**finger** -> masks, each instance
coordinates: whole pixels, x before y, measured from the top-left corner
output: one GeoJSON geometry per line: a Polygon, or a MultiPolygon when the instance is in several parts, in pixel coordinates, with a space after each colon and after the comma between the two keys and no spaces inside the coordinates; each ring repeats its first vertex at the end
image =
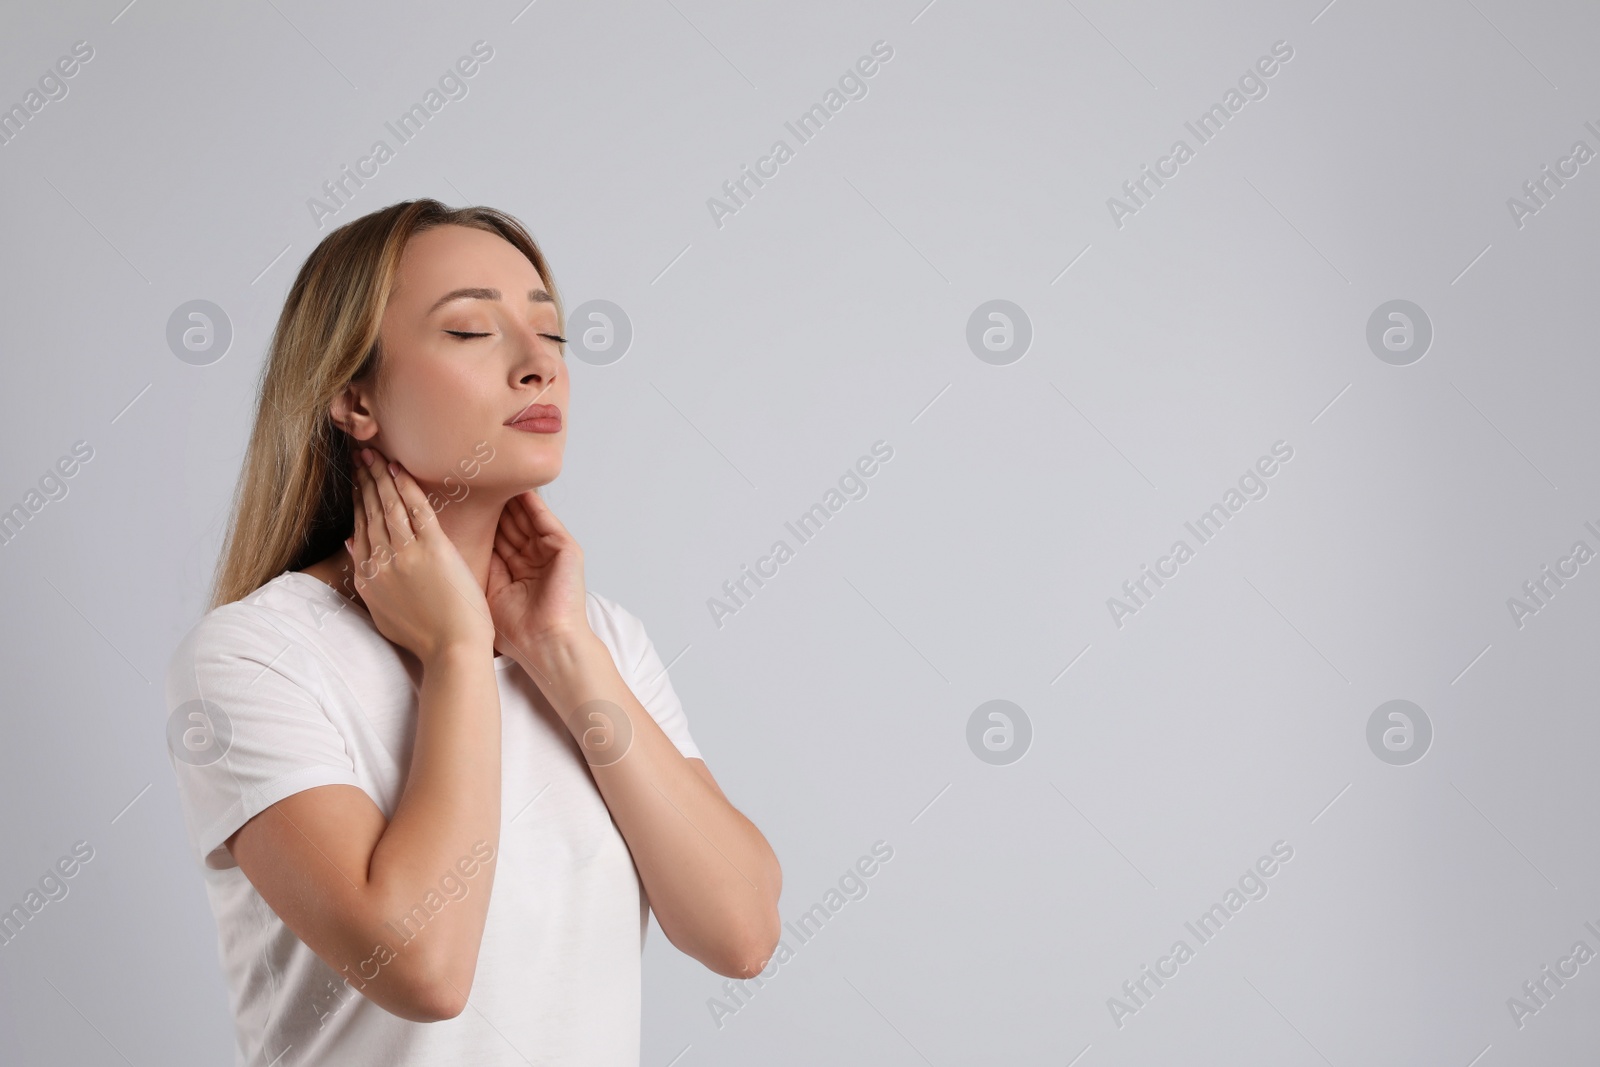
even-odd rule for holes
{"type": "Polygon", "coordinates": [[[527,514],[526,505],[522,503],[520,494],[508,501],[502,512],[502,518],[514,525],[523,537],[530,538],[534,536],[533,526],[527,514]]]}
{"type": "Polygon", "coordinates": [[[375,460],[369,468],[377,490],[390,544],[395,550],[415,539],[415,534],[389,468],[390,460],[375,449],[371,451],[375,460]]]}
{"type": "Polygon", "coordinates": [[[366,505],[362,501],[362,482],[353,468],[350,472],[350,557],[358,563],[373,553],[370,542],[366,541],[366,505]]]}
{"type": "Polygon", "coordinates": [[[527,554],[509,542],[504,536],[497,534],[493,543],[493,554],[502,561],[509,575],[515,578],[520,578],[530,574],[534,571],[527,554]]]}
{"type": "Polygon", "coordinates": [[[563,523],[545,501],[532,489],[519,494],[518,499],[522,501],[533,528],[533,533],[538,536],[555,535],[565,540],[573,540],[563,523]]]}
{"type": "Polygon", "coordinates": [[[358,457],[352,467],[351,487],[353,502],[353,530],[349,548],[352,564],[351,582],[359,596],[369,575],[371,551],[364,499],[357,470],[360,462],[358,457]]]}
{"type": "Polygon", "coordinates": [[[512,500],[502,512],[497,528],[497,535],[502,536],[517,549],[525,550],[530,547],[532,540],[530,533],[517,523],[513,517],[512,512],[520,510],[520,505],[512,500]]]}
{"type": "Polygon", "coordinates": [[[395,469],[392,473],[395,485],[406,510],[411,527],[419,539],[427,540],[437,535],[436,515],[424,492],[412,476],[402,465],[394,463],[395,469]]]}
{"type": "Polygon", "coordinates": [[[368,539],[371,547],[372,555],[388,555],[392,550],[389,543],[386,526],[382,512],[382,503],[370,468],[364,461],[357,464],[357,476],[361,489],[368,539]]]}
{"type": "Polygon", "coordinates": [[[353,531],[349,548],[353,564],[358,565],[370,557],[371,552],[368,537],[363,498],[358,477],[352,477],[353,531]]]}

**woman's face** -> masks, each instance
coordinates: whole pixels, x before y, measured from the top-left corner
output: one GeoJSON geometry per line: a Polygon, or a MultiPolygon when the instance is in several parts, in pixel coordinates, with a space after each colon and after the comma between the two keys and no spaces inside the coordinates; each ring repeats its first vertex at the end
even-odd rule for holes
{"type": "Polygon", "coordinates": [[[488,491],[503,497],[552,481],[560,472],[566,434],[569,393],[557,311],[536,268],[517,248],[496,234],[469,227],[446,224],[413,236],[403,253],[396,283],[380,324],[382,355],[377,389],[360,386],[353,436],[403,465],[426,488],[455,500],[463,491],[488,491]]]}

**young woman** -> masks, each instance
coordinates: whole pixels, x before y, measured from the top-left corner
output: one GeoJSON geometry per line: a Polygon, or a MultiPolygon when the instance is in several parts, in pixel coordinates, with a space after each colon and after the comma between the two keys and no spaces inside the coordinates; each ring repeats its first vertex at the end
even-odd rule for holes
{"type": "Polygon", "coordinates": [[[729,803],[699,756],[680,704],[639,618],[586,587],[581,548],[535,490],[559,475],[570,414],[560,302],[541,250],[513,217],[484,207],[453,210],[427,198],[386,207],[329,233],[299,271],[277,324],[210,610],[176,649],[167,675],[170,749],[191,844],[203,868],[230,990],[241,1065],[638,1064],[641,948],[651,907],[671,943],[723,976],[750,977],[764,969],[779,939],[780,865],[759,830],[729,803]]]}

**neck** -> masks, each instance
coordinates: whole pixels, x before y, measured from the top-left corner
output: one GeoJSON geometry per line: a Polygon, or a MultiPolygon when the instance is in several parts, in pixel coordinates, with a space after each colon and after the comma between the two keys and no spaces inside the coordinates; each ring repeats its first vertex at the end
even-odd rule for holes
{"type": "MultiPolygon", "coordinates": [[[[462,557],[481,589],[487,592],[489,565],[500,516],[509,496],[478,490],[459,501],[446,501],[436,513],[436,521],[462,557]]],[[[350,579],[355,570],[349,554],[341,547],[336,554],[306,568],[306,572],[332,586],[346,596],[361,602],[359,594],[350,579]]]]}
{"type": "Polygon", "coordinates": [[[500,516],[509,498],[496,494],[479,491],[473,492],[459,502],[446,502],[436,514],[441,530],[452,542],[474,576],[479,588],[487,591],[490,560],[500,516]]]}

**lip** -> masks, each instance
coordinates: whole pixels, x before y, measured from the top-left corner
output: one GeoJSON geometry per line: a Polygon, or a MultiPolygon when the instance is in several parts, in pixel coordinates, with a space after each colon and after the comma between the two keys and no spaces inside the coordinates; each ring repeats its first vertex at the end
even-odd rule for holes
{"type": "Polygon", "coordinates": [[[505,425],[520,431],[538,433],[555,433],[560,432],[563,422],[561,410],[556,405],[542,404],[532,404],[520,410],[506,421],[505,425]]]}

